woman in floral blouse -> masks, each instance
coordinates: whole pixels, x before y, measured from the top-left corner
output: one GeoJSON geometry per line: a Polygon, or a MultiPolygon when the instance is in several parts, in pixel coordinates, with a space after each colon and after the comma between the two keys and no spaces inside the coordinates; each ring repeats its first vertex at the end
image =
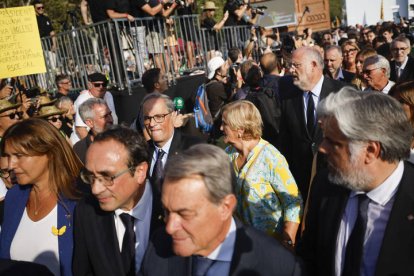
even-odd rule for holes
{"type": "Polygon", "coordinates": [[[223,120],[221,129],[224,133],[224,141],[230,145],[226,150],[232,162],[237,179],[235,190],[238,201],[236,214],[242,221],[279,239],[287,245],[293,246],[301,217],[302,207],[302,199],[295,181],[282,154],[273,146],[261,138],[262,132],[262,121],[259,111],[250,101],[237,101],[226,105],[223,109],[223,120]]]}

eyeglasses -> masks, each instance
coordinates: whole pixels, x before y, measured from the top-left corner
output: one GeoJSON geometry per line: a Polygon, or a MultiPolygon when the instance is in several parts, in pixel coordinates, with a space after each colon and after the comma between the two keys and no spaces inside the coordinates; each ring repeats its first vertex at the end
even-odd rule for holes
{"type": "Polygon", "coordinates": [[[114,184],[114,180],[127,172],[131,172],[132,168],[130,167],[112,176],[104,175],[96,176],[92,173],[89,171],[85,169],[81,170],[80,175],[81,178],[83,182],[87,184],[92,185],[94,184],[96,180],[101,184],[106,187],[112,186],[114,184]]]}
{"type": "Polygon", "coordinates": [[[112,117],[112,112],[111,111],[107,113],[100,117],[100,119],[106,119],[110,117],[111,119],[112,117]]]}
{"type": "Polygon", "coordinates": [[[292,68],[298,69],[303,65],[299,63],[290,63],[289,65],[288,63],[289,68],[294,67],[292,68]]]}
{"type": "Polygon", "coordinates": [[[8,114],[5,115],[1,115],[0,117],[8,117],[13,120],[17,117],[17,119],[21,119],[23,115],[23,112],[16,112],[8,114]]]}
{"type": "Polygon", "coordinates": [[[391,49],[394,53],[395,52],[403,51],[403,52],[407,50],[409,48],[407,47],[404,47],[400,48],[393,48],[391,49]]]}
{"type": "Polygon", "coordinates": [[[382,69],[379,67],[375,67],[377,68],[368,69],[364,69],[362,72],[363,74],[370,75],[372,71],[376,70],[377,69],[382,69]]]}
{"type": "Polygon", "coordinates": [[[163,114],[159,114],[152,116],[144,116],[144,123],[146,124],[150,124],[152,119],[157,123],[163,123],[164,121],[166,116],[172,113],[173,112],[168,112],[170,113],[163,114]]]}
{"type": "Polygon", "coordinates": [[[71,81],[66,81],[68,82],[61,82],[58,84],[65,84],[63,85],[71,84],[71,81]]]}
{"type": "Polygon", "coordinates": [[[99,88],[97,87],[101,87],[106,88],[107,86],[107,84],[105,83],[92,83],[94,87],[99,88]]]}
{"type": "Polygon", "coordinates": [[[62,122],[63,120],[63,116],[60,116],[56,117],[51,117],[46,119],[49,121],[55,122],[54,123],[58,121],[58,120],[62,122]]]}
{"type": "Polygon", "coordinates": [[[43,10],[44,8],[44,6],[40,6],[35,8],[37,9],[35,10],[43,10]]]}
{"type": "Polygon", "coordinates": [[[344,49],[343,54],[349,54],[358,50],[354,48],[353,49],[345,50],[344,49]]]}
{"type": "Polygon", "coordinates": [[[9,177],[10,177],[10,171],[7,167],[6,169],[0,169],[0,177],[5,178],[5,179],[9,177]]]}

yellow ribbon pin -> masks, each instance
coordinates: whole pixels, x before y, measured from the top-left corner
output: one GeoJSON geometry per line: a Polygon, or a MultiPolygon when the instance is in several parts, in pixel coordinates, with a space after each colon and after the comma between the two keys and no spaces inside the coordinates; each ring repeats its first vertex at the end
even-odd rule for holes
{"type": "Polygon", "coordinates": [[[59,229],[58,229],[54,226],[52,226],[52,234],[56,236],[60,236],[64,234],[66,231],[66,226],[63,226],[59,229]]]}

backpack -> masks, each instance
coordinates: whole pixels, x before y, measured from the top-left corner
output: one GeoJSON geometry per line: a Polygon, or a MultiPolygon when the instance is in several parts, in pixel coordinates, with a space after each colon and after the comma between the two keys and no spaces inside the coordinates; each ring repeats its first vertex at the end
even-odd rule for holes
{"type": "Polygon", "coordinates": [[[256,106],[260,113],[262,118],[263,124],[263,138],[269,142],[274,145],[277,143],[277,138],[278,138],[281,113],[280,101],[279,100],[272,88],[273,85],[276,80],[274,80],[267,84],[266,86],[262,87],[255,91],[249,91],[245,99],[251,102],[256,106]]]}
{"type": "Polygon", "coordinates": [[[203,133],[207,133],[211,132],[214,123],[212,114],[211,113],[209,108],[207,95],[206,92],[206,84],[201,84],[198,88],[196,94],[194,108],[194,114],[195,118],[196,128],[199,128],[203,133]]]}

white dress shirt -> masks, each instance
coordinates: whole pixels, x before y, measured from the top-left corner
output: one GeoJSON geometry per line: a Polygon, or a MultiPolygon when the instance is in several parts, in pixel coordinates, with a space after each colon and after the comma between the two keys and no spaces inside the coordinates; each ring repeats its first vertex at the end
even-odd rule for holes
{"type": "MultiPolygon", "coordinates": [[[[322,76],[315,86],[311,89],[313,99],[315,108],[314,113],[314,117],[316,120],[316,113],[317,107],[320,97],[322,86],[324,80],[324,76],[322,76]]],[[[307,121],[307,115],[306,117],[307,111],[307,107],[309,94],[306,90],[303,94],[305,121],[306,123],[307,121]]]]}

